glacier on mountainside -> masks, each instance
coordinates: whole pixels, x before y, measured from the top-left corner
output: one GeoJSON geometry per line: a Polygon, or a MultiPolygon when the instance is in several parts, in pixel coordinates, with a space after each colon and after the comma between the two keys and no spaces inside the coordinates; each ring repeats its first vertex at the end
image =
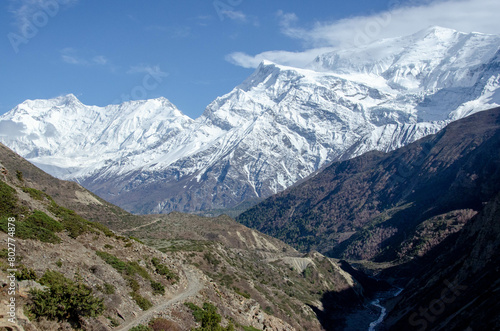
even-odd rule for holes
{"type": "Polygon", "coordinates": [[[319,56],[305,69],[289,67],[265,61],[242,83],[227,94],[214,100],[200,117],[194,120],[184,115],[165,98],[130,102],[105,107],[85,106],[72,95],[49,100],[27,100],[0,118],[0,140],[33,163],[60,178],[76,180],[102,197],[130,211],[141,213],[219,209],[236,206],[243,201],[266,197],[284,189],[320,169],[332,161],[350,158],[371,150],[389,151],[436,132],[451,121],[500,104],[500,36],[463,32],[437,27],[432,27],[410,36],[383,40],[357,48],[340,50],[319,56]]]}

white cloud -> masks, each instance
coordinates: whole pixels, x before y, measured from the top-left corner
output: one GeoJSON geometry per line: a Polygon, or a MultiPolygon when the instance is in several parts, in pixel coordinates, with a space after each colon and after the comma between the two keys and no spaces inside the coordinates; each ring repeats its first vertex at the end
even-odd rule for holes
{"type": "Polygon", "coordinates": [[[87,58],[78,54],[78,51],[73,48],[69,47],[60,51],[61,55],[61,59],[66,63],[76,65],[82,65],[86,66],[95,65],[104,65],[108,64],[108,60],[104,55],[99,55],[87,58]]]}
{"type": "Polygon", "coordinates": [[[222,14],[229,18],[229,19],[242,22],[246,22],[247,21],[247,17],[243,12],[239,11],[228,10],[224,10],[223,12],[222,10],[222,14]]]}
{"type": "Polygon", "coordinates": [[[232,53],[225,58],[230,62],[247,68],[255,67],[264,59],[282,64],[301,67],[306,63],[310,63],[322,48],[354,47],[380,39],[409,35],[418,31],[434,25],[455,29],[464,32],[478,32],[494,34],[500,34],[500,20],[497,15],[500,10],[500,0],[438,0],[422,2],[409,6],[401,6],[399,0],[393,0],[389,5],[390,9],[373,15],[352,17],[332,22],[318,22],[309,27],[300,26],[297,14],[280,11],[277,13],[282,33],[291,38],[301,41],[302,47],[307,50],[301,52],[269,51],[254,55],[250,55],[243,53],[232,53]]]}
{"type": "Polygon", "coordinates": [[[127,72],[129,74],[149,74],[156,77],[164,77],[168,76],[168,73],[162,71],[159,65],[151,66],[153,65],[144,64],[140,64],[135,66],[131,66],[127,72]]]}
{"type": "Polygon", "coordinates": [[[257,17],[253,16],[249,16],[245,14],[241,11],[238,11],[230,9],[220,10],[220,16],[222,17],[226,17],[233,21],[240,23],[249,24],[251,24],[255,26],[259,26],[261,24],[260,23],[257,17]]]}
{"type": "Polygon", "coordinates": [[[493,0],[449,0],[445,1],[435,1],[422,5],[404,7],[393,5],[391,9],[374,15],[353,17],[333,22],[326,22],[317,23],[310,29],[295,26],[296,20],[290,20],[281,13],[281,21],[282,31],[285,35],[302,40],[305,45],[314,47],[335,46],[345,47],[355,45],[361,42],[370,42],[378,39],[408,35],[434,25],[455,29],[464,32],[479,32],[496,34],[500,33],[500,21],[497,14],[500,9],[500,2],[493,0]]]}
{"type": "Polygon", "coordinates": [[[25,35],[30,34],[33,27],[38,28],[48,23],[48,20],[58,14],[61,7],[71,5],[76,3],[80,0],[10,0],[9,10],[14,17],[14,23],[22,34],[25,35]]]}
{"type": "Polygon", "coordinates": [[[104,65],[108,63],[108,62],[107,58],[101,55],[99,55],[94,57],[93,56],[92,62],[99,65],[104,65]]]}
{"type": "Polygon", "coordinates": [[[214,19],[214,17],[210,15],[200,15],[193,18],[197,23],[200,26],[208,26],[214,19]]]}
{"type": "Polygon", "coordinates": [[[326,48],[316,48],[301,52],[280,51],[280,50],[264,52],[253,56],[240,52],[232,53],[226,56],[226,60],[234,64],[247,68],[256,68],[264,59],[275,63],[297,67],[304,67],[309,63],[317,56],[333,50],[333,48],[324,47],[326,48]]]}
{"type": "Polygon", "coordinates": [[[62,50],[61,51],[61,57],[63,61],[69,64],[73,64],[78,65],[86,64],[84,61],[76,56],[76,50],[75,50],[72,48],[66,48],[62,50]]]}
{"type": "Polygon", "coordinates": [[[298,18],[296,14],[294,13],[286,13],[281,10],[280,9],[277,13],[277,17],[279,18],[281,26],[286,29],[290,29],[290,26],[295,23],[298,22],[298,18]]]}

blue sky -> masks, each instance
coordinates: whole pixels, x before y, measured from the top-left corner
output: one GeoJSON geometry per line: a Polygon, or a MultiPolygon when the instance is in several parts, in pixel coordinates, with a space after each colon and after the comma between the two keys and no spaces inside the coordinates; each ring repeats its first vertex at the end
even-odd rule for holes
{"type": "Polygon", "coordinates": [[[371,0],[349,1],[316,0],[180,0],[176,1],[158,0],[3,0],[0,8],[0,115],[27,99],[49,98],[73,92],[84,104],[102,106],[134,99],[145,99],[164,96],[190,117],[197,118],[209,103],[219,96],[227,93],[246,78],[263,59],[294,66],[303,66],[320,53],[338,47],[347,47],[381,38],[413,33],[430,25],[439,25],[468,32],[500,33],[500,23],[497,17],[500,7],[497,0],[371,0]]]}

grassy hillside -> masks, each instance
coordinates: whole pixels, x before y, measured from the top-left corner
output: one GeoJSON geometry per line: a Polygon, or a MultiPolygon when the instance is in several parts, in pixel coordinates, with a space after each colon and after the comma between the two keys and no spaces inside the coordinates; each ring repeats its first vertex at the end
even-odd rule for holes
{"type": "MultiPolygon", "coordinates": [[[[100,223],[87,220],[74,211],[58,204],[52,196],[33,187],[20,171],[7,168],[2,158],[0,166],[2,174],[0,180],[0,239],[2,243],[0,262],[0,277],[6,281],[11,269],[17,269],[15,282],[20,288],[14,297],[5,287],[0,294],[0,300],[4,303],[13,297],[17,298],[17,323],[26,329],[55,330],[60,328],[108,329],[135,318],[138,311],[147,310],[178,291],[187,282],[182,265],[170,257],[126,237],[118,235],[100,223]],[[153,263],[155,258],[171,272],[172,277],[166,277],[157,272],[153,263]]],[[[57,190],[63,196],[67,193],[63,187],[57,190]]],[[[2,304],[2,311],[8,306],[2,304]]]]}

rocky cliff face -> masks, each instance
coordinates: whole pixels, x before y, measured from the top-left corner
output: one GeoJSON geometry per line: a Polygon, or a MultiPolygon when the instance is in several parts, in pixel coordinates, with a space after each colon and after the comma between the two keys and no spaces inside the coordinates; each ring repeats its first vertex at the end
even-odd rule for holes
{"type": "Polygon", "coordinates": [[[183,115],[166,99],[131,102],[102,108],[82,105],[73,95],[50,100],[27,101],[0,118],[1,141],[47,171],[62,178],[76,180],[100,196],[129,210],[138,213],[209,210],[231,207],[248,200],[267,197],[288,187],[333,161],[348,159],[372,150],[389,151],[436,132],[451,121],[500,104],[499,85],[499,37],[475,33],[467,34],[447,29],[433,27],[410,36],[382,41],[360,48],[344,50],[322,55],[306,69],[293,68],[265,62],[246,80],[232,91],[211,103],[200,118],[193,120],[183,115]]]}

